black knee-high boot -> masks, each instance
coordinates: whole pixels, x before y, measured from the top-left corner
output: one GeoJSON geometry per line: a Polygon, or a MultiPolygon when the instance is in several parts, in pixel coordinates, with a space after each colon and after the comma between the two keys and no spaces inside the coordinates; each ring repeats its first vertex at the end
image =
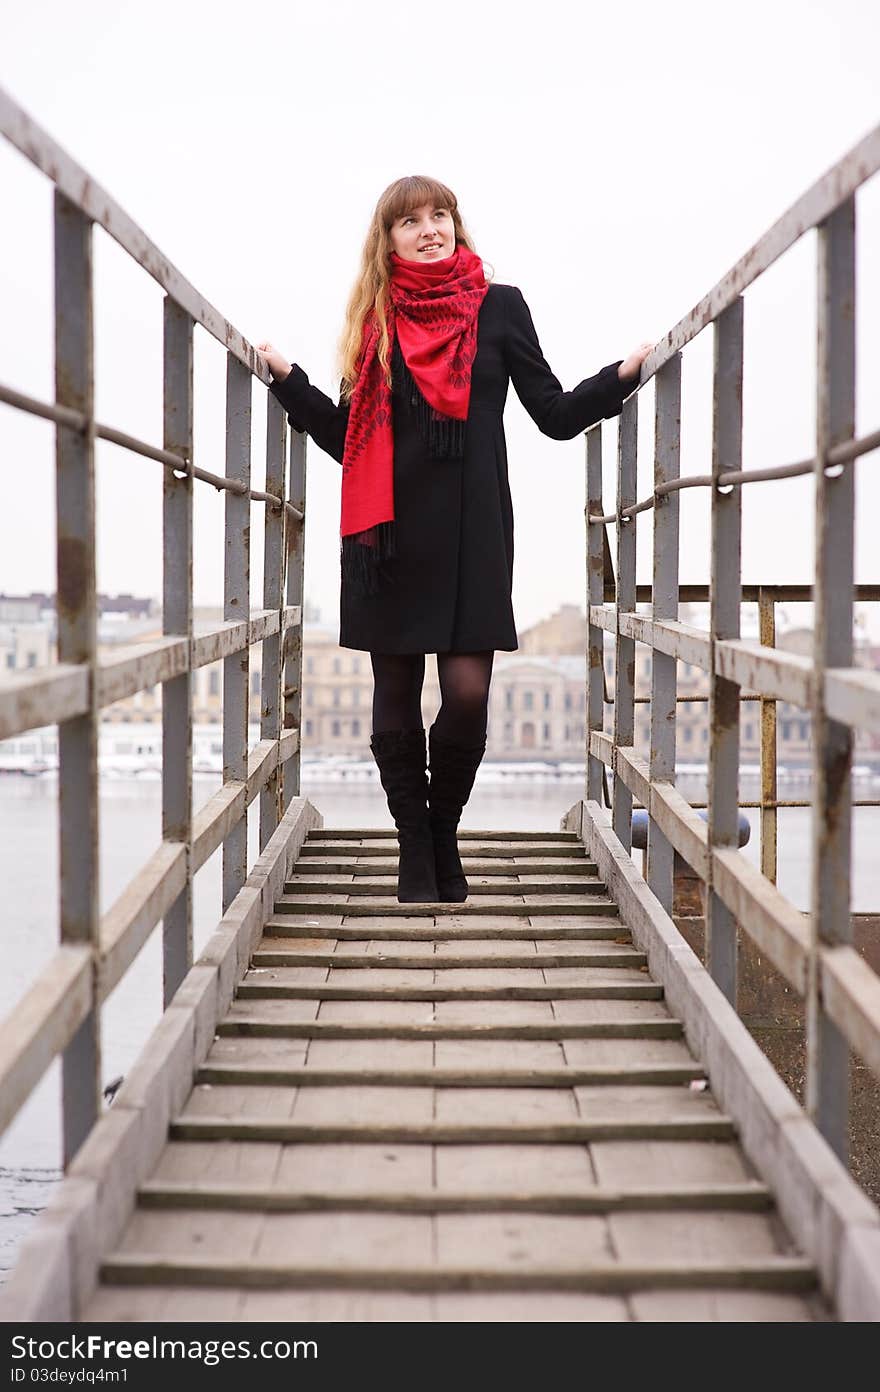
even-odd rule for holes
{"type": "Polygon", "coordinates": [[[426,744],[424,728],[416,730],[392,730],[375,733],[371,736],[370,745],[398,834],[399,866],[397,896],[398,902],[438,902],[438,895],[434,859],[434,847],[427,805],[426,744]]]}
{"type": "Polygon", "coordinates": [[[433,835],[437,884],[440,902],[462,902],[467,898],[469,886],[461,864],[456,833],[461,814],[471,792],[486,746],[486,737],[477,743],[461,744],[436,733],[432,725],[429,735],[430,777],[428,800],[431,831],[433,835]]]}

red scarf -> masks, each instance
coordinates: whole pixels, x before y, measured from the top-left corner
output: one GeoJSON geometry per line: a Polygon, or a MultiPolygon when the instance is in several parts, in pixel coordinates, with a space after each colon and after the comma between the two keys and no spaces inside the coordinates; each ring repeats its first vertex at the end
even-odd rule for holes
{"type": "MultiPolygon", "coordinates": [[[[461,243],[452,256],[435,262],[414,262],[391,254],[390,298],[386,313],[391,350],[396,338],[407,370],[421,399],[420,423],[426,426],[432,440],[454,422],[466,422],[469,406],[472,364],[476,353],[478,312],[488,288],[480,259],[461,243]]],[[[393,553],[393,528],[385,525],[394,521],[392,404],[391,393],[378,357],[379,330],[374,313],[366,318],[358,375],[352,396],[343,456],[341,530],[343,540],[343,565],[348,576],[367,579],[370,572],[375,576],[377,562],[393,553]]],[[[461,452],[463,427],[450,436],[459,442],[449,452],[461,452]]]]}

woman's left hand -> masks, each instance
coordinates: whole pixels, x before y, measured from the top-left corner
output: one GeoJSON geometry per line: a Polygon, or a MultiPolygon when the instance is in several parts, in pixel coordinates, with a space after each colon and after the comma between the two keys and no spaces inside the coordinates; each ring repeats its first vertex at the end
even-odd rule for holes
{"type": "Polygon", "coordinates": [[[620,380],[637,379],[640,373],[641,365],[656,345],[652,342],[644,342],[634,349],[629,355],[618,367],[618,375],[620,380]]]}

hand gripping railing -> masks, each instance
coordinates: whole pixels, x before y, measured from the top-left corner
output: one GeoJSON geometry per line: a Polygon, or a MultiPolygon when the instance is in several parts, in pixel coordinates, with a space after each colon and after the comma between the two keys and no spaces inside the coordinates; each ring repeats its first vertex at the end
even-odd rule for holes
{"type": "Polygon", "coordinates": [[[879,127],[815,184],[655,348],[643,366],[639,387],[655,375],[654,490],[640,503],[636,498],[638,392],[625,401],[618,428],[616,508],[604,514],[602,504],[602,425],[586,433],[588,654],[587,799],[600,804],[607,767],[613,771],[612,824],[619,841],[630,850],[633,798],[649,810],[647,881],[665,910],[672,911],[674,853],[679,853],[706,885],[706,960],[712,976],[735,1005],[737,978],[737,923],[807,1002],[807,1105],[823,1133],[841,1157],[848,1152],[849,1049],[880,1075],[880,979],[853,947],[850,908],[851,770],[854,729],[880,732],[880,674],[853,667],[853,596],[878,598],[877,587],[854,587],[854,461],[880,447],[880,430],[855,439],[855,302],[856,190],[880,168],[879,127]],[[742,468],[743,294],[753,282],[808,230],[818,229],[817,437],[814,458],[763,470],[742,468]],[[775,887],[775,767],[763,790],[768,819],[762,830],[764,875],[738,851],[739,704],[743,688],[760,700],[765,747],[771,744],[775,700],[789,701],[812,712],[814,774],[811,911],[806,919],[775,887]],[[761,603],[761,643],[741,640],[741,490],[745,484],[811,473],[815,479],[815,585],[802,597],[814,600],[814,651],[811,659],[773,649],[772,606],[761,603]],[[708,823],[675,788],[676,663],[680,660],[702,669],[709,677],[708,823]],[[711,474],[680,478],[681,354],[686,345],[710,323],[714,331],[714,400],[711,474]],[[710,632],[679,623],[678,606],[686,588],[679,585],[679,492],[692,486],[711,489],[710,632]],[[651,648],[650,757],[645,761],[634,751],[635,643],[651,648]],[[653,578],[648,597],[636,583],[636,515],[653,510],[653,578]],[[613,732],[605,733],[603,632],[615,635],[613,732]],[[609,587],[604,524],[617,525],[616,583],[609,587]],[[651,616],[637,613],[637,599],[651,599],[651,616]]]}
{"type": "Polygon", "coordinates": [[[0,1129],[5,1128],[59,1052],[62,1056],[63,1153],[68,1164],[101,1112],[100,1012],[102,1003],[127,971],[159,921],[163,921],[163,994],[166,1007],[192,964],[192,884],[195,873],[222,843],[224,913],[247,876],[247,807],[260,794],[260,848],[264,848],[300,785],[305,437],[291,435],[289,494],[286,490],[288,435],[285,414],[271,393],[267,398],[266,491],[251,487],[251,398],[253,377],[267,385],[270,375],[252,347],[179,273],[113,199],[0,89],[0,132],[54,183],[56,401],[46,403],[0,384],[0,401],[56,423],[58,665],[0,678],[0,739],[56,721],[59,726],[60,878],[60,948],[0,1028],[0,1129]],[[100,437],[163,465],[163,638],[108,657],[97,649],[94,441],[100,437]],[[92,229],[98,223],[164,288],[164,422],[162,449],[94,420],[92,229]],[[101,708],[157,683],[163,686],[162,841],[108,911],[99,913],[97,724],[101,708]],[[224,622],[210,632],[193,631],[193,480],[225,490],[224,622]],[[193,339],[197,322],[227,348],[225,473],[196,468],[193,457],[193,339]],[[192,815],[192,672],[223,659],[223,787],[192,815]],[[249,594],[251,501],[265,503],[263,609],[251,613],[249,594]],[[260,742],[248,752],[249,653],[254,643],[262,643],[260,742]]]}

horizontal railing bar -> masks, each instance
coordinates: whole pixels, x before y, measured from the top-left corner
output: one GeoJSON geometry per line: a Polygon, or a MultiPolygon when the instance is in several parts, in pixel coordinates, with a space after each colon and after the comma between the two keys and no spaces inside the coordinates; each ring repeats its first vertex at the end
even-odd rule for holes
{"type": "Polygon", "coordinates": [[[164,841],[142,868],[129,882],[110,909],[102,917],[100,929],[99,1000],[104,1001],[123,977],[154,929],[180,894],[186,883],[186,846],[180,842],[164,841]]]}
{"type": "MultiPolygon", "coordinates": [[[[180,473],[210,484],[217,489],[249,496],[251,500],[264,502],[275,508],[282,508],[296,520],[302,521],[305,515],[291,503],[274,494],[248,487],[240,482],[198,467],[182,455],[152,445],[136,437],[112,427],[94,421],[94,436],[152,459],[180,473]]],[[[0,400],[69,428],[84,432],[89,428],[91,418],[73,409],[44,402],[0,384],[0,400]]]]}
{"type": "Polygon", "coordinates": [[[641,381],[645,382],[727,308],[776,261],[807,232],[815,228],[880,169],[880,125],[871,131],[802,195],[740,259],[730,270],[657,345],[642,365],[641,381]]]}
{"type": "MultiPolygon", "coordinates": [[[[652,494],[635,504],[606,515],[587,515],[590,525],[614,525],[620,520],[625,521],[654,507],[658,498],[690,488],[714,486],[724,488],[760,482],[779,480],[813,474],[815,470],[815,458],[811,458],[784,465],[753,469],[721,472],[716,479],[710,474],[685,476],[657,485],[652,494]]],[[[858,457],[880,447],[880,430],[862,438],[846,442],[829,451],[826,460],[826,469],[851,462],[858,457]]]]}
{"type": "Polygon", "coordinates": [[[285,731],[278,741],[264,740],[257,743],[248,755],[248,775],[246,781],[231,780],[213,795],[193,817],[192,874],[201,868],[226,837],[267,782],[275,768],[294,755],[299,746],[299,730],[285,731]]]}
{"type": "Polygon", "coordinates": [[[822,999],[825,1010],[869,1068],[880,1078],[880,979],[870,964],[849,944],[823,948],[820,953],[820,972],[822,999]]]}
{"type": "Polygon", "coordinates": [[[880,732],[880,672],[868,669],[830,668],[825,673],[825,703],[828,714],[831,718],[854,728],[866,731],[880,732]]]}
{"type": "Polygon", "coordinates": [[[812,658],[739,639],[718,639],[714,645],[716,673],[747,688],[752,692],[806,708],[810,707],[814,682],[814,670],[812,658]]]}
{"type": "Polygon", "coordinates": [[[89,704],[89,670],[86,664],[58,664],[50,667],[3,675],[0,679],[0,739],[10,738],[18,734],[85,714],[89,704]]]}
{"type": "Polygon", "coordinates": [[[182,636],[151,640],[124,650],[100,653],[96,675],[98,707],[102,708],[159,683],[172,679],[186,672],[188,665],[188,640],[182,636]]]}
{"type": "Polygon", "coordinates": [[[24,995],[0,1024],[0,1133],[4,1130],[31,1094],[53,1060],[68,1044],[91,1009],[93,988],[92,954],[90,947],[65,945],[58,948],[24,995]]]}
{"type": "MultiPolygon", "coordinates": [[[[60,664],[0,677],[0,740],[71,719],[87,711],[89,671],[87,665],[60,664]]],[[[96,677],[98,707],[103,708],[147,688],[182,675],[188,670],[187,639],[181,636],[170,636],[99,653],[96,677]]],[[[193,639],[193,671],[259,642],[279,631],[279,610],[254,610],[248,623],[223,623],[193,639]]],[[[282,631],[299,626],[302,606],[289,605],[282,610],[282,631]]]]}
{"type": "Polygon", "coordinates": [[[809,920],[736,848],[717,848],[712,850],[712,887],[751,939],[803,998],[806,992],[809,951],[809,920]]]}
{"type": "Polygon", "coordinates": [[[17,149],[49,178],[68,200],[99,225],[186,311],[268,387],[271,380],[268,368],[244,336],[204,299],[106,190],[0,88],[0,130],[17,149]]]}

